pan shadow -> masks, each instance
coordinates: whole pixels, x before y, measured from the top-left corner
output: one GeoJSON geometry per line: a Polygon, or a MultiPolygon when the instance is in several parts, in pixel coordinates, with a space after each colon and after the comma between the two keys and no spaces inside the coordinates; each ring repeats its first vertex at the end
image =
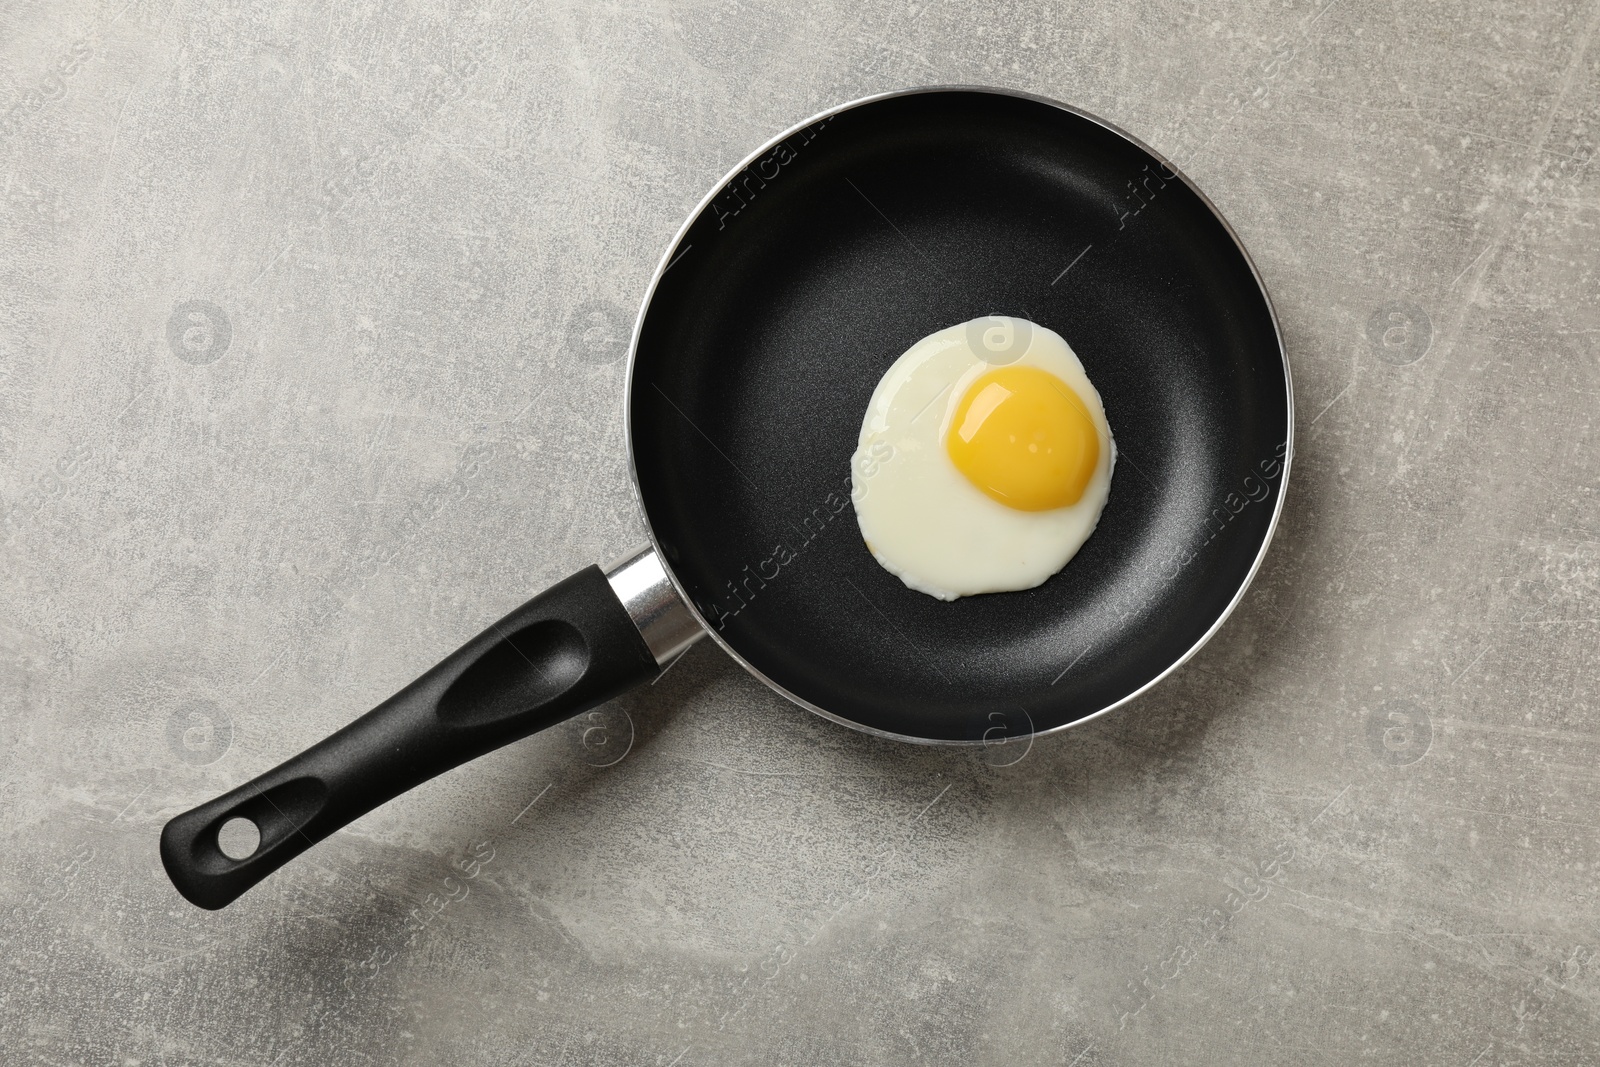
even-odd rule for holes
{"type": "Polygon", "coordinates": [[[936,780],[959,785],[986,807],[984,822],[1004,826],[1018,820],[1037,820],[1044,811],[1070,808],[1098,812],[1108,826],[1127,826],[1177,810],[1180,823],[1216,808],[1221,761],[1207,756],[1208,744],[1233,745],[1225,759],[1236,763],[1238,736],[1215,739],[1234,719],[1283,701],[1272,680],[1292,677],[1295,666],[1313,653],[1307,629],[1295,625],[1317,539],[1316,502],[1326,497],[1321,471],[1311,464],[1296,465],[1271,549],[1239,605],[1210,642],[1170,676],[1128,704],[1058,734],[1030,738],[1011,731],[1014,722],[998,721],[989,743],[975,746],[937,746],[912,744],[824,726],[845,761],[909,783],[936,780]]]}

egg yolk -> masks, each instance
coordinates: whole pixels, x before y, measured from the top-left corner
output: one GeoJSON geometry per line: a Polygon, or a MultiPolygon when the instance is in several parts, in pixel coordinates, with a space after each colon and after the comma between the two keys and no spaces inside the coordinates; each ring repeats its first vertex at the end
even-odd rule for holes
{"type": "Polygon", "coordinates": [[[988,496],[1009,507],[1024,511],[1044,511],[1077,504],[1096,468],[1100,449],[1099,434],[1085,404],[1064,381],[1037,367],[1011,365],[995,369],[977,378],[959,400],[946,441],[947,451],[958,470],[988,496]]]}

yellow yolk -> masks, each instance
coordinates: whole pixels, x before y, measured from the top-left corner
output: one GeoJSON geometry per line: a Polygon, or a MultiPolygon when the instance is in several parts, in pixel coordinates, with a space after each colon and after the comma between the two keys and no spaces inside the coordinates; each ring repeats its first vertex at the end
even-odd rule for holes
{"type": "Polygon", "coordinates": [[[1077,504],[1097,466],[1100,450],[1099,433],[1084,403],[1068,385],[1048,371],[1028,366],[1005,366],[988,372],[974,381],[959,401],[946,442],[947,451],[958,470],[980,490],[1004,505],[1021,511],[1045,511],[1077,504]]]}

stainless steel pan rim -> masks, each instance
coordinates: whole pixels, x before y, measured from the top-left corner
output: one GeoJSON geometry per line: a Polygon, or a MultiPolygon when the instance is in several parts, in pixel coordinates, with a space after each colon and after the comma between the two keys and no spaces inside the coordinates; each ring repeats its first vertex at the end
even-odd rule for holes
{"type": "Polygon", "coordinates": [[[990,745],[990,741],[935,739],[900,734],[869,727],[815,705],[782,686],[753,666],[710,625],[688,594],[662,550],[644,500],[638,479],[631,419],[635,363],[642,326],[662,277],[673,263],[687,231],[733,179],[784,140],[823,120],[868,104],[899,97],[942,92],[990,93],[1033,101],[1064,111],[1101,127],[1157,159],[1198,197],[1227,233],[1247,265],[1264,301],[1277,343],[1285,382],[1287,433],[1279,487],[1267,530],[1255,559],[1230,600],[1209,629],[1179,657],[1141,687],[1105,707],[1057,727],[1011,738],[1050,736],[1087,723],[1136,699],[1182,666],[1214,636],[1238,606],[1260,568],[1276,532],[1288,488],[1294,450],[1294,399],[1292,374],[1277,313],[1264,279],[1232,225],[1200,187],[1163,155],[1117,125],[1081,109],[1041,95],[999,87],[957,84],[915,87],[870,95],[818,112],[773,137],[737,162],[687,216],[659,261],[640,306],[629,343],[623,396],[625,440],[630,486],[653,551],[678,597],[705,633],[747,672],[793,703],[832,722],[885,739],[918,744],[972,747],[990,745]]]}

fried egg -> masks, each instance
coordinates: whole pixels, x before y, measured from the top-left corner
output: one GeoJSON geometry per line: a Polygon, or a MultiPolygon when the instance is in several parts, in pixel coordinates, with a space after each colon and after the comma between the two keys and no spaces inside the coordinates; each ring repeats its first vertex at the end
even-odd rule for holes
{"type": "Polygon", "coordinates": [[[941,330],[912,345],[883,375],[867,407],[851,469],[852,497],[862,536],[875,559],[909,587],[942,600],[1036,587],[1066,566],[1095,529],[1108,496],[1117,450],[1101,399],[1070,346],[1057,333],[1019,317],[987,316],[941,330]]]}

